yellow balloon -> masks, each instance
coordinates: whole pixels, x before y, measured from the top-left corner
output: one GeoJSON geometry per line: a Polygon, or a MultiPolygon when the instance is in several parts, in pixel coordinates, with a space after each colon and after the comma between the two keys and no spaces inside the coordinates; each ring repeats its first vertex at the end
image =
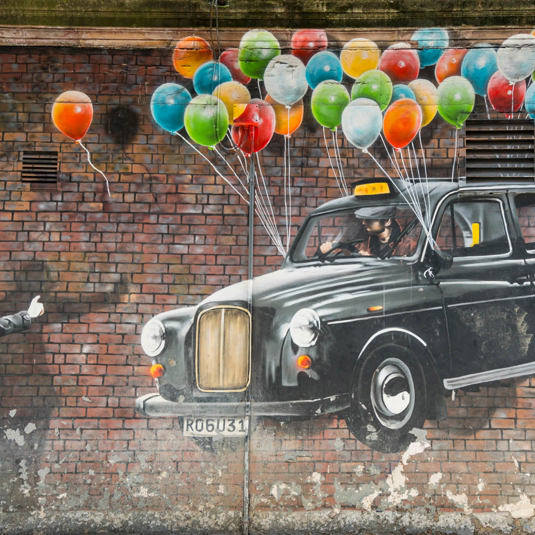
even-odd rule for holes
{"type": "Polygon", "coordinates": [[[228,112],[230,124],[245,111],[245,109],[251,98],[249,90],[242,84],[236,81],[228,81],[217,86],[214,90],[212,94],[221,100],[225,105],[228,112]]]}
{"type": "Polygon", "coordinates": [[[378,65],[380,56],[380,51],[377,45],[371,40],[364,38],[355,38],[345,44],[341,52],[340,59],[343,70],[346,74],[355,79],[368,70],[376,69],[378,65]]]}
{"type": "Polygon", "coordinates": [[[433,83],[424,79],[417,79],[408,84],[409,88],[414,92],[417,102],[420,106],[423,114],[421,127],[423,127],[430,123],[437,113],[437,89],[433,83]]]}

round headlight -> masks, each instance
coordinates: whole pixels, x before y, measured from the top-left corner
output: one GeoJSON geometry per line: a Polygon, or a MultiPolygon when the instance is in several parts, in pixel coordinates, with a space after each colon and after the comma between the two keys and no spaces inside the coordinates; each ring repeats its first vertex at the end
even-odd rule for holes
{"type": "Polygon", "coordinates": [[[147,355],[153,357],[161,353],[165,344],[165,329],[162,323],[155,319],[151,319],[143,328],[141,336],[141,344],[144,351],[147,355]]]}
{"type": "Polygon", "coordinates": [[[320,319],[316,311],[306,308],[304,308],[295,313],[290,324],[290,334],[293,341],[297,346],[304,347],[310,347],[316,343],[320,329],[320,319]]]}

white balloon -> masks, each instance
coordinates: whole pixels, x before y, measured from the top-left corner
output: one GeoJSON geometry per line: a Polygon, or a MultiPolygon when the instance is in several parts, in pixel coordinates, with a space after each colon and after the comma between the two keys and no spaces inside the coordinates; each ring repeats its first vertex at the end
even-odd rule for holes
{"type": "Polygon", "coordinates": [[[342,114],[342,129],[348,141],[358,148],[365,150],[377,139],[381,131],[382,125],[382,113],[379,105],[373,100],[366,98],[357,98],[348,104],[342,114]]]}
{"type": "Polygon", "coordinates": [[[497,52],[497,60],[498,68],[506,78],[512,82],[518,82],[530,76],[535,69],[535,36],[528,34],[516,34],[505,40],[499,48],[497,52]]]}
{"type": "Polygon", "coordinates": [[[302,98],[307,93],[308,85],[306,78],[306,68],[302,61],[298,58],[292,55],[278,55],[270,61],[265,70],[264,75],[264,81],[265,87],[269,95],[277,102],[287,106],[291,106],[302,98]]]}

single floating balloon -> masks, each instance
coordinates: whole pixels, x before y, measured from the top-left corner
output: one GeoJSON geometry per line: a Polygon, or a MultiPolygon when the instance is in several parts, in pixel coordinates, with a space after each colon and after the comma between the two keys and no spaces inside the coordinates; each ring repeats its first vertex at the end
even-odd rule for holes
{"type": "Polygon", "coordinates": [[[498,68],[506,78],[512,82],[518,82],[528,77],[535,69],[535,36],[528,34],[516,34],[505,40],[499,48],[497,54],[497,60],[498,68]]]}
{"type": "Polygon", "coordinates": [[[176,45],[173,54],[173,64],[178,73],[187,78],[193,78],[196,70],[203,64],[213,59],[212,51],[208,42],[202,38],[195,36],[189,36],[180,40],[176,45]]]}
{"type": "Polygon", "coordinates": [[[153,93],[150,104],[151,113],[156,123],[163,129],[172,133],[181,130],[184,125],[184,115],[187,106],[192,99],[191,95],[188,90],[179,84],[171,83],[167,83],[158,87],[153,93]]]}
{"type": "Polygon", "coordinates": [[[303,29],[293,33],[291,40],[291,53],[302,61],[306,66],[309,60],[317,53],[326,49],[328,45],[328,40],[326,32],[324,30],[314,29],[303,29]]]}
{"type": "Polygon", "coordinates": [[[214,89],[213,95],[220,99],[225,105],[227,109],[230,124],[233,124],[235,118],[239,117],[244,112],[247,105],[251,99],[250,91],[242,84],[236,81],[230,81],[221,84],[214,89]]]}
{"type": "Polygon", "coordinates": [[[295,132],[299,128],[302,123],[304,114],[304,107],[302,99],[291,106],[286,106],[278,103],[269,95],[267,95],[265,100],[272,106],[275,113],[275,132],[281,135],[289,136],[295,132]]]}
{"type": "Polygon", "coordinates": [[[298,58],[292,55],[279,55],[272,59],[267,66],[264,72],[264,84],[267,91],[274,100],[282,104],[290,106],[302,98],[306,93],[308,89],[308,84],[306,78],[306,70],[302,61],[298,58]]]}
{"type": "Polygon", "coordinates": [[[270,61],[281,53],[279,42],[269,31],[256,29],[249,31],[241,38],[238,55],[240,70],[247,76],[257,79],[263,79],[264,72],[270,61]]]}
{"type": "Polygon", "coordinates": [[[422,113],[420,107],[414,100],[408,99],[402,99],[393,103],[387,110],[384,115],[383,130],[387,141],[394,147],[400,149],[409,144],[414,138],[420,129],[422,122],[422,113]]]}
{"type": "Polygon", "coordinates": [[[440,28],[424,28],[414,32],[411,38],[412,41],[416,41],[418,45],[418,53],[421,67],[433,65],[437,62],[443,53],[448,48],[449,42],[448,32],[444,29],[440,28]]]}
{"type": "Polygon", "coordinates": [[[357,98],[347,105],[342,114],[342,129],[345,136],[351,144],[360,149],[365,150],[375,142],[381,131],[383,118],[379,105],[373,100],[366,98],[357,98]]]}
{"type": "Polygon", "coordinates": [[[498,69],[496,52],[490,44],[482,43],[468,51],[462,62],[461,71],[461,75],[467,79],[472,85],[476,94],[484,97],[487,93],[487,89],[488,83],[491,77],[498,69]]]}
{"type": "Polygon", "coordinates": [[[239,52],[238,48],[230,48],[222,52],[219,59],[220,63],[224,64],[229,70],[232,76],[232,79],[245,85],[246,85],[250,82],[251,78],[243,73],[240,68],[238,56],[239,52]]]}
{"type": "Polygon", "coordinates": [[[377,45],[371,40],[364,38],[355,38],[345,44],[341,52],[340,61],[344,72],[349,76],[356,79],[365,72],[372,69],[376,69],[379,62],[380,55],[380,51],[377,45]]]}
{"type": "Polygon", "coordinates": [[[409,83],[409,88],[413,91],[416,101],[419,105],[422,111],[422,128],[430,123],[436,115],[438,109],[437,104],[437,89],[435,85],[428,80],[422,79],[418,79],[409,83]]]}
{"type": "Polygon", "coordinates": [[[443,81],[439,86],[437,92],[438,113],[449,123],[460,129],[463,124],[473,110],[475,102],[475,94],[472,86],[469,81],[462,77],[458,76],[452,76],[443,81]]]}
{"type": "Polygon", "coordinates": [[[435,68],[435,77],[438,83],[440,83],[448,77],[460,75],[462,66],[463,59],[466,55],[468,51],[467,49],[450,49],[445,51],[438,61],[435,68]]]}
{"type": "Polygon", "coordinates": [[[500,71],[496,71],[490,79],[487,90],[489,100],[493,108],[497,111],[509,114],[520,110],[526,94],[526,84],[525,80],[515,83],[511,83],[500,71]]]}
{"type": "Polygon", "coordinates": [[[311,109],[314,116],[320,125],[328,128],[333,129],[340,125],[343,111],[350,101],[349,93],[345,87],[338,82],[332,81],[324,81],[317,86],[312,93],[311,102],[311,109]]]}
{"type": "Polygon", "coordinates": [[[392,97],[393,87],[391,80],[387,74],[379,70],[374,69],[366,72],[356,79],[352,87],[351,96],[352,100],[359,98],[368,98],[378,103],[382,112],[387,107],[390,102],[392,97]]]}
{"type": "Polygon", "coordinates": [[[311,57],[306,66],[306,79],[310,87],[314,90],[322,81],[331,80],[341,82],[343,75],[343,70],[339,59],[334,53],[327,51],[321,51],[311,57]]]}
{"type": "Polygon", "coordinates": [[[216,97],[212,95],[199,95],[191,100],[185,109],[184,124],[187,132],[193,141],[201,145],[210,147],[215,145],[223,139],[228,129],[229,121],[227,109],[224,103],[216,97]]]}
{"type": "Polygon", "coordinates": [[[193,81],[194,87],[197,94],[211,94],[219,84],[233,80],[229,69],[223,64],[216,62],[207,62],[199,67],[194,74],[193,81]]]}
{"type": "Polygon", "coordinates": [[[404,83],[409,82],[417,78],[420,70],[420,61],[417,51],[411,48],[410,44],[406,43],[396,43],[385,50],[381,56],[378,66],[378,69],[384,72],[389,76],[393,83],[404,83]]]}
{"type": "Polygon", "coordinates": [[[65,135],[73,140],[78,141],[82,139],[88,130],[91,124],[93,116],[93,107],[90,99],[85,93],[72,90],[63,93],[56,98],[52,108],[52,120],[57,129],[65,135]]]}
{"type": "Polygon", "coordinates": [[[250,155],[263,149],[269,142],[272,138],[275,128],[275,113],[271,105],[262,99],[252,99],[248,104],[244,112],[235,121],[231,131],[232,138],[236,144],[245,154],[250,155]]]}

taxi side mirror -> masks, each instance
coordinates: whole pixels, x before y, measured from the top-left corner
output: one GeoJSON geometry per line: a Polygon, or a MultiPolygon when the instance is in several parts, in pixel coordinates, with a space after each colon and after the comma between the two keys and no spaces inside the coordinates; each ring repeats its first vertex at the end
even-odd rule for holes
{"type": "Polygon", "coordinates": [[[436,275],[443,270],[448,269],[452,266],[453,260],[453,256],[450,254],[440,250],[441,249],[430,249],[427,255],[426,268],[424,272],[424,277],[431,281],[435,279],[436,275]]]}

